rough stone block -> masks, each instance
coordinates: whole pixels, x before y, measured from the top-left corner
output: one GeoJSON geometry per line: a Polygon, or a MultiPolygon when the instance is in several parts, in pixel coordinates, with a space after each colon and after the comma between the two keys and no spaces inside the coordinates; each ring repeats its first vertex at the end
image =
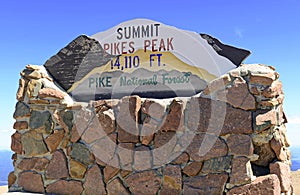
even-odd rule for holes
{"type": "Polygon", "coordinates": [[[42,177],[41,175],[35,172],[23,172],[19,174],[18,181],[18,185],[23,188],[24,191],[39,193],[44,193],[44,186],[43,182],[42,177]]]}
{"type": "Polygon", "coordinates": [[[229,171],[231,166],[232,156],[227,156],[223,157],[220,157],[212,158],[208,160],[205,160],[202,167],[201,172],[202,173],[206,174],[207,173],[217,173],[229,171]]]}
{"type": "Polygon", "coordinates": [[[11,150],[18,154],[22,154],[23,150],[22,143],[21,139],[22,141],[22,135],[20,133],[16,132],[11,136],[11,150]]]}
{"type": "Polygon", "coordinates": [[[182,187],[182,179],[181,170],[180,166],[170,165],[169,165],[165,167],[163,173],[163,184],[162,188],[160,192],[161,195],[167,195],[171,194],[174,195],[178,195],[181,193],[182,187]]]}
{"type": "Polygon", "coordinates": [[[165,114],[165,107],[164,105],[159,103],[160,102],[154,102],[156,101],[146,99],[143,103],[141,109],[144,114],[146,114],[152,118],[154,118],[160,121],[165,114]]]}
{"type": "Polygon", "coordinates": [[[118,195],[130,195],[129,191],[125,188],[122,182],[119,178],[116,178],[114,179],[110,182],[108,183],[106,188],[107,190],[107,194],[118,195]]]}
{"type": "Polygon", "coordinates": [[[67,96],[67,94],[61,91],[55,89],[49,88],[44,88],[40,90],[39,89],[38,96],[38,97],[42,99],[47,98],[55,98],[60,100],[64,99],[65,96],[67,96]]]}
{"type": "Polygon", "coordinates": [[[292,180],[290,170],[290,166],[282,162],[274,162],[276,163],[271,163],[269,167],[270,167],[270,173],[272,174],[276,174],[279,179],[280,183],[281,191],[282,193],[286,193],[290,191],[291,190],[292,180]]]}
{"type": "Polygon", "coordinates": [[[265,130],[270,128],[271,127],[275,125],[277,125],[277,115],[276,110],[272,109],[273,110],[258,110],[254,112],[254,130],[258,133],[265,130]]]}
{"type": "Polygon", "coordinates": [[[45,141],[50,152],[52,152],[56,150],[61,143],[61,142],[64,137],[64,133],[66,133],[62,130],[56,130],[52,133],[54,134],[49,135],[45,140],[45,141]]]}
{"type": "Polygon", "coordinates": [[[26,117],[30,116],[30,109],[28,105],[23,102],[17,102],[16,106],[15,107],[15,111],[13,115],[13,116],[16,120],[18,118],[26,117]]]}
{"type": "Polygon", "coordinates": [[[89,149],[84,144],[78,143],[74,143],[72,146],[72,150],[70,155],[71,155],[72,158],[86,165],[89,165],[91,160],[91,155],[89,149]]]}
{"type": "Polygon", "coordinates": [[[237,156],[249,156],[253,155],[254,148],[251,137],[249,135],[237,134],[231,134],[227,139],[227,143],[229,150],[229,154],[231,154],[237,156]]]}
{"type": "Polygon", "coordinates": [[[41,133],[45,133],[50,134],[52,131],[54,126],[54,122],[53,122],[51,113],[48,111],[41,112],[33,110],[31,113],[31,115],[29,121],[29,125],[30,129],[35,130],[41,133]]]}
{"type": "Polygon", "coordinates": [[[141,194],[156,195],[159,189],[162,182],[162,181],[161,177],[156,174],[155,171],[156,170],[147,170],[149,171],[137,172],[132,174],[128,176],[125,180],[125,181],[127,184],[131,193],[136,194],[141,194]]]}
{"type": "Polygon", "coordinates": [[[166,116],[165,117],[160,128],[161,131],[182,131],[183,129],[184,118],[183,115],[183,102],[179,100],[174,99],[170,105],[166,116]]]}
{"type": "Polygon", "coordinates": [[[101,194],[106,194],[104,183],[102,179],[103,177],[100,168],[99,169],[98,165],[94,165],[87,171],[85,179],[86,177],[86,179],[83,185],[84,189],[83,193],[84,195],[101,194]]]}
{"type": "Polygon", "coordinates": [[[244,157],[237,157],[232,159],[232,169],[230,175],[230,184],[234,185],[238,185],[250,183],[254,178],[251,166],[250,161],[248,158],[244,157]]]}
{"type": "Polygon", "coordinates": [[[108,181],[118,174],[118,172],[121,170],[119,169],[108,165],[103,169],[104,177],[104,182],[107,183],[108,183],[108,181]]]}
{"type": "Polygon", "coordinates": [[[216,157],[225,156],[227,155],[228,149],[227,145],[226,145],[225,141],[214,135],[201,133],[194,136],[192,143],[188,146],[187,151],[190,156],[194,161],[198,161],[198,162],[212,158],[216,157]]]}
{"type": "Polygon", "coordinates": [[[187,126],[191,131],[212,133],[217,135],[234,134],[250,134],[253,132],[252,127],[252,112],[234,108],[227,105],[226,103],[205,98],[199,97],[201,98],[192,98],[189,102],[187,106],[187,126]]]}
{"type": "Polygon", "coordinates": [[[81,195],[81,194],[83,190],[82,183],[79,181],[73,181],[75,180],[69,181],[64,180],[60,180],[58,181],[57,181],[48,185],[46,188],[46,192],[49,194],[60,194],[65,195],[69,194],[76,195],[81,195]]]}
{"type": "Polygon", "coordinates": [[[269,143],[265,143],[265,144],[258,145],[254,145],[254,153],[258,155],[260,155],[259,156],[258,160],[251,162],[259,166],[268,166],[270,162],[272,162],[276,156],[272,149],[271,148],[269,143]]]}
{"type": "Polygon", "coordinates": [[[188,164],[183,168],[182,172],[188,176],[195,176],[199,173],[202,168],[203,162],[198,162],[194,161],[188,164]]]}
{"type": "Polygon", "coordinates": [[[18,165],[17,166],[18,169],[25,170],[23,171],[30,170],[40,172],[44,171],[49,164],[50,161],[46,158],[39,158],[35,157],[33,158],[26,158],[22,159],[18,165]]]}
{"type": "Polygon", "coordinates": [[[45,154],[49,152],[43,138],[43,135],[40,133],[35,132],[37,131],[29,131],[22,135],[21,141],[23,146],[23,148],[25,155],[29,156],[33,156],[45,154]]]}
{"type": "Polygon", "coordinates": [[[14,175],[14,171],[12,172],[10,172],[8,176],[8,181],[7,179],[8,183],[8,188],[10,188],[15,182],[17,178],[15,174],[14,175]]]}
{"type": "Polygon", "coordinates": [[[13,128],[17,130],[24,130],[28,128],[28,124],[27,121],[18,121],[14,123],[13,128]]]}
{"type": "Polygon", "coordinates": [[[75,160],[71,159],[69,162],[69,168],[70,166],[69,171],[70,175],[72,178],[83,179],[85,174],[87,170],[86,166],[83,164],[75,160]]]}
{"type": "Polygon", "coordinates": [[[59,150],[54,152],[50,161],[49,165],[48,165],[46,170],[45,173],[46,178],[50,179],[54,179],[67,178],[69,175],[69,173],[67,165],[67,160],[65,155],[63,151],[61,150],[59,150]]]}
{"type": "Polygon", "coordinates": [[[271,174],[269,175],[258,177],[252,183],[248,184],[238,187],[232,189],[227,192],[228,195],[238,195],[236,194],[243,195],[262,194],[269,194],[276,195],[280,195],[280,183],[278,178],[275,174],[271,174]]]}
{"type": "Polygon", "coordinates": [[[183,181],[183,189],[184,189],[183,193],[184,195],[197,194],[223,194],[225,184],[228,178],[228,176],[225,172],[220,174],[210,174],[203,176],[197,175],[199,176],[185,178],[183,181]]]}
{"type": "Polygon", "coordinates": [[[216,97],[217,99],[228,103],[234,107],[236,108],[240,108],[244,110],[254,110],[256,107],[256,102],[254,96],[250,93],[248,89],[248,85],[244,79],[242,78],[236,78],[232,84],[232,86],[216,93],[216,97]]]}
{"type": "Polygon", "coordinates": [[[119,104],[119,108],[117,116],[117,118],[118,138],[119,142],[127,142],[138,143],[139,141],[139,136],[138,117],[138,113],[141,107],[141,101],[140,97],[136,96],[132,96],[128,97],[127,96],[122,98],[122,100],[119,104]]]}

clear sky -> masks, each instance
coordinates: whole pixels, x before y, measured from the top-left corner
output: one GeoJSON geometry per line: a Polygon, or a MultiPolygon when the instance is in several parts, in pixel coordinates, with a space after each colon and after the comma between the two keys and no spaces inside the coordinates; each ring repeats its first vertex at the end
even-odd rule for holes
{"type": "Polygon", "coordinates": [[[62,48],[79,35],[83,34],[92,35],[98,32],[106,30],[124,21],[136,18],[145,18],[155,20],[179,28],[212,35],[227,44],[243,48],[249,49],[252,53],[244,63],[261,63],[274,66],[280,74],[280,78],[283,82],[285,94],[284,108],[289,120],[288,129],[288,135],[293,145],[300,145],[300,106],[299,99],[300,49],[300,0],[254,0],[248,1],[226,0],[211,0],[207,1],[197,0],[183,0],[120,1],[101,1],[53,0],[49,1],[33,0],[20,1],[14,0],[3,0],[0,6],[0,48],[1,86],[0,105],[0,149],[10,149],[10,135],[14,132],[12,128],[14,121],[12,117],[16,101],[15,96],[18,86],[19,72],[28,64],[42,65],[50,57],[55,54],[62,48]]]}

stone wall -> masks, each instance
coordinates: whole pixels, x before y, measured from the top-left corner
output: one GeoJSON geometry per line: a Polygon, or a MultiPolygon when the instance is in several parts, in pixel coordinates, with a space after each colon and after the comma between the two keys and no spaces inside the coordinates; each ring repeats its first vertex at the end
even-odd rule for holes
{"type": "Polygon", "coordinates": [[[21,73],[20,85],[17,95],[17,102],[14,117],[16,121],[14,125],[15,132],[12,136],[11,148],[15,153],[12,157],[15,170],[8,177],[10,191],[23,191],[58,194],[187,194],[269,194],[292,193],[290,173],[290,158],[289,143],[286,137],[286,119],[282,108],[283,98],[282,83],[278,80],[279,74],[271,67],[257,64],[244,65],[211,82],[201,94],[191,98],[147,99],[133,96],[116,99],[93,101],[87,103],[73,102],[71,98],[57,87],[42,67],[29,65],[21,73]]]}

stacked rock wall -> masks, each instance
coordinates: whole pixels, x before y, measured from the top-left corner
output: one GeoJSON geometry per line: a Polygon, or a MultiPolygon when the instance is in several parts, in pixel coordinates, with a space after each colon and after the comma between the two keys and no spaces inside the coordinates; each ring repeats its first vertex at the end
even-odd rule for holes
{"type": "Polygon", "coordinates": [[[60,90],[39,66],[28,66],[22,71],[14,116],[16,120],[13,128],[17,130],[12,136],[11,148],[15,153],[12,158],[15,169],[8,177],[10,191],[23,191],[58,194],[188,194],[269,194],[292,193],[290,174],[290,155],[285,126],[286,120],[282,107],[283,99],[282,83],[278,79],[279,75],[272,67],[257,64],[242,66],[209,83],[208,87],[198,96],[188,98],[148,99],[132,96],[115,99],[93,101],[86,103],[73,102],[69,96],[60,90]]]}

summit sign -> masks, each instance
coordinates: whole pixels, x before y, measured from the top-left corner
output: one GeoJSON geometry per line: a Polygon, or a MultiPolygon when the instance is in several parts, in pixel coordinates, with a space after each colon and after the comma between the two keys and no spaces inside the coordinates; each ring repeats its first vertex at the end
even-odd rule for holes
{"type": "Polygon", "coordinates": [[[47,61],[44,65],[47,70],[56,82],[76,100],[81,101],[87,101],[96,99],[119,98],[128,95],[138,95],[142,97],[163,98],[194,95],[200,92],[206,87],[207,83],[228,71],[240,65],[241,63],[250,53],[249,51],[222,44],[220,41],[206,34],[199,34],[194,32],[183,30],[154,21],[145,19],[136,19],[124,22],[108,30],[91,36],[81,35],[74,40],[47,61]]]}

